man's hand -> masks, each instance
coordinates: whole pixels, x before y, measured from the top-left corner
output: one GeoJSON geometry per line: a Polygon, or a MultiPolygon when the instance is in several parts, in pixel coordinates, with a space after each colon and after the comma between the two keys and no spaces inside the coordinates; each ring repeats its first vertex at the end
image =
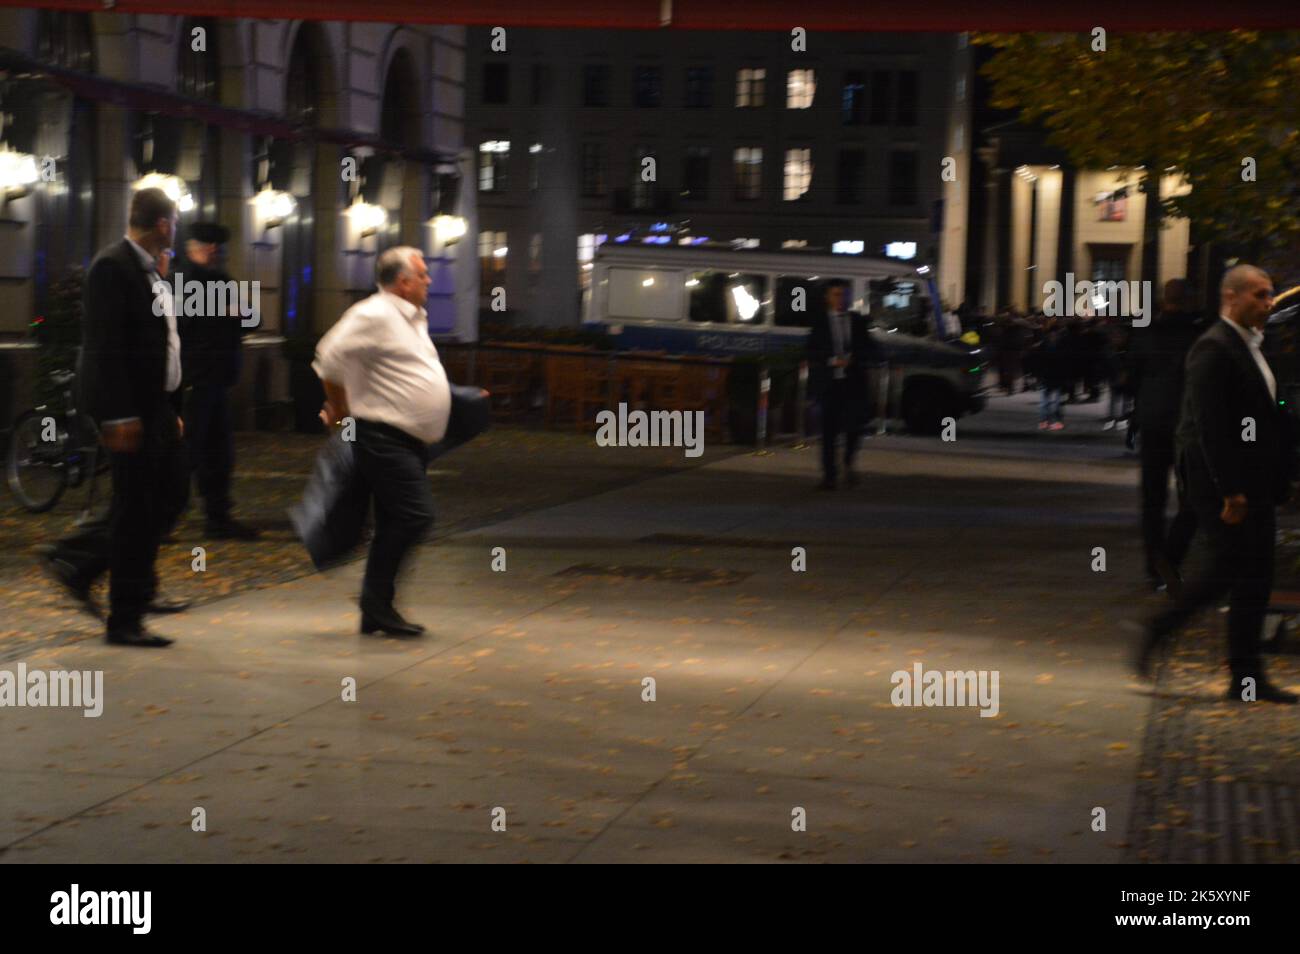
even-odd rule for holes
{"type": "Polygon", "coordinates": [[[111,453],[131,453],[138,450],[142,442],[143,430],[141,421],[137,418],[125,421],[104,425],[101,434],[104,445],[111,453]]]}
{"type": "Polygon", "coordinates": [[[1220,516],[1223,523],[1230,526],[1238,525],[1244,521],[1247,511],[1247,499],[1244,494],[1239,494],[1224,498],[1224,506],[1220,516]]]}

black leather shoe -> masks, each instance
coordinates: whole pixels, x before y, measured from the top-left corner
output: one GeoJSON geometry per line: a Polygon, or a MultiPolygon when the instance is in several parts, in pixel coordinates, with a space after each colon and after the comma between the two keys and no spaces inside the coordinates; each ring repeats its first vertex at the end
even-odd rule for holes
{"type": "Polygon", "coordinates": [[[360,631],[363,635],[379,631],[395,637],[408,638],[421,635],[425,630],[424,626],[405,620],[391,605],[374,604],[363,602],[361,606],[362,612],[360,631]]]}
{"type": "Polygon", "coordinates": [[[192,601],[179,599],[156,598],[147,605],[146,612],[152,614],[173,614],[185,611],[192,605],[192,601]]]}
{"type": "Polygon", "coordinates": [[[140,623],[135,625],[107,631],[107,641],[111,644],[145,648],[160,648],[168,646],[174,642],[172,639],[154,634],[145,629],[140,623]]]}
{"type": "Polygon", "coordinates": [[[1293,705],[1300,701],[1300,696],[1275,686],[1262,674],[1243,674],[1235,676],[1224,696],[1225,701],[1245,702],[1252,701],[1244,698],[1246,690],[1243,682],[1247,677],[1255,678],[1254,701],[1293,705]]]}
{"type": "Polygon", "coordinates": [[[212,539],[256,540],[261,536],[260,531],[233,518],[227,518],[223,520],[206,522],[205,535],[212,539]]]}
{"type": "Polygon", "coordinates": [[[1129,620],[1121,624],[1123,628],[1135,634],[1138,638],[1132,658],[1133,669],[1138,678],[1147,681],[1153,680],[1155,659],[1159,648],[1163,641],[1163,637],[1152,624],[1129,620]]]}
{"type": "Polygon", "coordinates": [[[1165,556],[1158,556],[1153,562],[1153,569],[1165,586],[1168,596],[1175,600],[1181,598],[1183,589],[1183,579],[1178,571],[1165,556]]]}
{"type": "Polygon", "coordinates": [[[72,564],[51,555],[44,555],[40,562],[41,567],[50,578],[61,585],[79,604],[83,611],[97,619],[103,619],[103,612],[95,600],[91,592],[91,582],[84,579],[72,564]]]}

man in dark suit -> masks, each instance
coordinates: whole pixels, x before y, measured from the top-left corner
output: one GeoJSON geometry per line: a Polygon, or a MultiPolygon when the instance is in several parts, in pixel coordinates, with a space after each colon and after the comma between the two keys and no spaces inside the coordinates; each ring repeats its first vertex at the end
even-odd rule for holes
{"type": "Polygon", "coordinates": [[[844,433],[846,482],[851,487],[858,483],[853,465],[868,405],[867,369],[873,349],[865,317],[845,310],[850,286],[840,278],[827,281],[822,288],[823,307],[816,308],[808,342],[809,384],[811,396],[820,400],[823,432],[822,445],[823,489],[834,490],[837,482],[836,446],[838,435],[844,433]]]}
{"type": "Polygon", "coordinates": [[[157,259],[173,242],[177,221],[176,204],[160,189],[142,189],[132,196],[127,236],[100,252],[86,276],[80,386],[87,411],[100,423],[103,445],[110,451],[113,493],[107,522],[85,528],[80,534],[60,541],[46,557],[46,569],[91,609],[90,586],[106,568],[110,575],[110,612],[106,624],[109,643],[143,647],[163,647],[173,641],[146,631],[141,620],[146,612],[177,612],[186,604],[158,600],[154,564],[159,544],[187,483],[179,405],[181,361],[172,295],[158,272],[157,259]]]}
{"type": "Polygon", "coordinates": [[[1139,675],[1149,676],[1156,649],[1197,612],[1228,593],[1228,657],[1233,678],[1225,699],[1295,704],[1298,696],[1270,684],[1263,671],[1260,648],[1261,631],[1272,587],[1275,537],[1275,506],[1289,497],[1296,435],[1289,412],[1278,403],[1277,384],[1260,349],[1264,325],[1272,305],[1273,287],[1269,276],[1256,266],[1239,265],[1229,270],[1222,279],[1220,318],[1196,341],[1188,355],[1182,412],[1177,435],[1179,480],[1210,545],[1212,560],[1199,574],[1189,579],[1175,604],[1149,621],[1136,658],[1139,675]]]}
{"type": "MultiPolygon", "coordinates": [[[[237,313],[192,315],[187,313],[177,319],[181,342],[185,388],[184,419],[191,464],[205,505],[207,537],[217,539],[256,539],[259,531],[231,517],[230,485],[234,466],[234,442],[229,390],[238,380],[242,354],[242,316],[237,313]]],[[[198,221],[188,227],[184,254],[173,266],[173,270],[184,277],[185,283],[200,282],[206,290],[211,282],[220,287],[233,287],[232,279],[221,265],[221,248],[229,239],[229,229],[216,223],[198,221]]],[[[203,300],[232,302],[235,297],[209,296],[205,293],[203,300]]]]}
{"type": "Polygon", "coordinates": [[[1175,435],[1183,396],[1185,359],[1192,346],[1205,329],[1199,313],[1194,310],[1186,279],[1173,279],[1165,284],[1163,307],[1149,327],[1134,330],[1129,357],[1130,386],[1136,396],[1135,417],[1140,443],[1141,465],[1141,518],[1148,584],[1155,590],[1169,585],[1171,595],[1176,597],[1180,588],[1178,570],[1190,546],[1196,527],[1195,509],[1180,495],[1177,514],[1165,533],[1169,477],[1175,463],[1175,435]]]}

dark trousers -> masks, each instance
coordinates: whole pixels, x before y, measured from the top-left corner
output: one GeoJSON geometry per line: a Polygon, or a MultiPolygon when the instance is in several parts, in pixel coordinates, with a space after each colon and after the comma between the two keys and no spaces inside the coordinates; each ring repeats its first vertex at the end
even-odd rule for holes
{"type": "Polygon", "coordinates": [[[1175,465],[1175,440],[1172,431],[1143,429],[1141,433],[1141,519],[1148,578],[1157,578],[1157,559],[1163,555],[1174,568],[1178,568],[1184,560],[1196,530],[1197,522],[1196,513],[1180,492],[1177,512],[1166,533],[1166,516],[1169,477],[1175,465]]]}
{"type": "Polygon", "coordinates": [[[175,415],[167,404],[145,419],[142,445],[136,452],[111,454],[112,496],[107,517],[83,525],[76,534],[59,541],[52,556],[72,564],[81,580],[89,584],[106,570],[110,573],[108,629],[115,630],[137,625],[157,590],[155,563],[160,541],[183,510],[188,494],[188,468],[175,415]]]}
{"type": "Polygon", "coordinates": [[[1230,599],[1227,624],[1228,658],[1234,676],[1260,673],[1260,644],[1263,624],[1272,588],[1275,539],[1275,507],[1270,503],[1249,502],[1246,520],[1236,526],[1228,526],[1219,519],[1222,501],[1198,496],[1194,504],[1197,519],[1204,530],[1211,557],[1210,561],[1185,581],[1182,596],[1173,606],[1152,619],[1152,628],[1157,638],[1162,640],[1186,623],[1194,614],[1218,601],[1226,593],[1230,599]]]}
{"type": "Polygon", "coordinates": [[[821,399],[822,421],[822,463],[824,476],[831,481],[837,477],[836,448],[838,435],[843,431],[846,445],[844,457],[846,469],[851,469],[860,440],[865,415],[866,403],[861,397],[850,394],[847,381],[831,379],[821,399]]]}
{"type": "Polygon", "coordinates": [[[394,599],[397,576],[409,551],[424,539],[434,522],[433,498],[426,472],[429,448],[417,439],[385,424],[359,420],[356,424],[355,458],[359,472],[374,501],[375,529],[366,566],[362,590],[362,601],[390,605],[394,599]]]}
{"type": "Polygon", "coordinates": [[[204,499],[206,519],[210,523],[220,523],[228,519],[232,504],[230,497],[231,478],[234,466],[233,422],[231,413],[228,388],[217,385],[195,385],[186,396],[184,421],[191,466],[196,478],[198,490],[204,499]]]}

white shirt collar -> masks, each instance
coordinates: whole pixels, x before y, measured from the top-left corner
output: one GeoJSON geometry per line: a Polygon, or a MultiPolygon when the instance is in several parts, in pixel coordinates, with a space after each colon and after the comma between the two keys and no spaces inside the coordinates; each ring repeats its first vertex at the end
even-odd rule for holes
{"type": "Polygon", "coordinates": [[[398,311],[401,316],[409,322],[417,320],[424,320],[426,313],[424,308],[413,304],[392,292],[381,288],[378,293],[387,299],[398,311]]]}
{"type": "Polygon", "coordinates": [[[1226,316],[1221,314],[1220,318],[1233,328],[1242,338],[1249,347],[1258,348],[1261,346],[1264,339],[1264,334],[1260,331],[1239,324],[1233,321],[1226,316]]]}
{"type": "Polygon", "coordinates": [[[146,250],[132,239],[128,236],[124,236],[128,243],[136,253],[146,271],[157,271],[157,262],[146,250]]]}

